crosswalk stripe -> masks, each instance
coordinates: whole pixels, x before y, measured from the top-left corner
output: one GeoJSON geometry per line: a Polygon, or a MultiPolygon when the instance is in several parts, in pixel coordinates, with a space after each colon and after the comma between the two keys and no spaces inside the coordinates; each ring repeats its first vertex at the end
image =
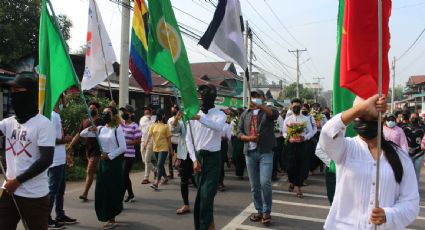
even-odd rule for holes
{"type": "Polygon", "coordinates": [[[291,202],[277,200],[273,200],[273,203],[276,204],[284,204],[294,206],[308,207],[313,208],[324,209],[329,210],[330,208],[329,206],[315,205],[307,204],[305,203],[291,202]]]}
{"type": "MultiPolygon", "coordinates": [[[[327,199],[327,196],[323,195],[312,194],[308,193],[303,193],[304,197],[311,197],[318,198],[327,199]]],[[[295,193],[292,192],[277,190],[272,190],[273,193],[284,194],[291,195],[295,193]]]]}

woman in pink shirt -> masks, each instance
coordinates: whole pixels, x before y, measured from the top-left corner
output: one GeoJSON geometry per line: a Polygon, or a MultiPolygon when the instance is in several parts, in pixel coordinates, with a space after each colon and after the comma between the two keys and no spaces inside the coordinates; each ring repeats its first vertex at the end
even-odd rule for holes
{"type": "Polygon", "coordinates": [[[383,130],[384,136],[387,141],[391,141],[396,144],[406,153],[408,152],[408,145],[406,137],[404,132],[401,128],[397,126],[396,117],[394,114],[386,114],[385,117],[385,123],[383,127],[383,130]]]}

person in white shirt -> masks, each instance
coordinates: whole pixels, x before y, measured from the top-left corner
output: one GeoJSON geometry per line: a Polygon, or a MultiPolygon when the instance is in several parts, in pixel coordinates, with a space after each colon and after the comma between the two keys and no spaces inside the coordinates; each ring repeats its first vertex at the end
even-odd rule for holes
{"type": "Polygon", "coordinates": [[[177,150],[180,137],[180,124],[179,122],[175,123],[176,125],[177,126],[173,126],[174,121],[178,112],[178,107],[177,105],[173,105],[171,109],[171,111],[172,117],[169,118],[167,124],[169,125],[172,136],[171,141],[172,145],[174,154],[172,155],[170,154],[169,153],[168,158],[169,164],[168,162],[169,173],[168,177],[169,179],[173,179],[174,178],[173,165],[173,156],[175,154],[177,154],[177,150]]]}
{"type": "Polygon", "coordinates": [[[284,122],[284,136],[290,141],[287,145],[288,175],[288,179],[290,184],[288,189],[291,193],[296,188],[296,196],[299,198],[303,198],[303,194],[300,188],[303,186],[306,176],[306,172],[308,172],[309,160],[308,162],[309,147],[307,144],[308,142],[314,135],[313,127],[311,119],[301,114],[301,100],[297,98],[291,100],[291,109],[293,113],[286,118],[284,122]],[[288,134],[289,126],[293,126],[294,124],[298,126],[305,126],[301,133],[297,133],[296,138],[292,136],[289,132],[288,134]]]}
{"type": "Polygon", "coordinates": [[[387,98],[376,95],[366,100],[356,99],[353,107],[335,116],[323,127],[319,143],[323,151],[335,162],[337,181],[334,200],[324,226],[326,230],[347,229],[373,229],[374,225],[379,225],[379,229],[392,230],[399,230],[404,229],[416,219],[419,213],[419,195],[413,166],[410,159],[398,146],[387,141],[381,136],[382,153],[378,153],[377,138],[377,122],[378,112],[385,113],[387,106],[387,98]],[[380,158],[379,207],[376,207],[375,198],[377,182],[376,177],[377,158],[380,158]],[[345,138],[344,133],[348,125],[352,123],[359,136],[352,138],[345,138]]]}
{"type": "Polygon", "coordinates": [[[127,147],[125,138],[121,125],[120,127],[121,121],[117,109],[112,106],[108,106],[103,110],[102,117],[105,126],[91,127],[84,129],[80,134],[81,137],[95,137],[97,132],[98,139],[100,143],[100,147],[102,152],[97,174],[95,192],[95,209],[98,220],[104,222],[108,222],[104,225],[104,229],[111,229],[117,225],[115,218],[120,214],[123,208],[123,201],[124,193],[123,189],[124,185],[123,178],[123,160],[122,154],[126,151],[127,147]]]}
{"type": "Polygon", "coordinates": [[[6,144],[5,149],[6,163],[7,169],[5,177],[7,178],[0,190],[0,228],[6,230],[17,229],[17,225],[21,218],[30,229],[48,229],[48,223],[49,207],[48,198],[49,188],[47,170],[53,160],[56,133],[53,124],[45,117],[38,112],[38,83],[34,73],[27,72],[17,74],[14,80],[2,85],[2,88],[10,88],[11,96],[11,103],[16,115],[0,121],[0,134],[5,137],[6,144]],[[15,207],[14,199],[18,203],[15,207]]]}
{"type": "Polygon", "coordinates": [[[141,150],[140,148],[142,159],[145,165],[145,169],[144,178],[142,182],[142,184],[148,184],[152,183],[149,180],[150,175],[151,171],[155,173],[156,170],[152,162],[152,159],[156,157],[155,156],[153,150],[153,140],[151,140],[148,144],[146,149],[144,151],[143,147],[149,135],[148,132],[151,125],[155,122],[156,118],[157,117],[152,115],[152,109],[148,107],[146,107],[144,111],[144,116],[140,119],[139,126],[141,130],[142,134],[141,150]]]}
{"type": "Polygon", "coordinates": [[[63,108],[63,96],[61,96],[58,101],[51,115],[51,120],[55,127],[56,131],[56,143],[53,162],[48,171],[49,183],[49,228],[56,229],[62,228],[64,224],[74,224],[77,220],[73,218],[66,216],[63,208],[64,200],[64,195],[66,187],[66,165],[67,161],[72,166],[72,161],[69,155],[66,153],[65,144],[71,142],[72,137],[68,135],[64,135],[64,132],[62,126],[62,121],[59,113],[63,108]],[[56,216],[56,220],[52,219],[51,215],[53,208],[55,205],[56,216]]]}
{"type": "Polygon", "coordinates": [[[222,130],[226,120],[226,115],[214,106],[214,102],[217,96],[217,91],[214,85],[209,84],[207,85],[202,85],[198,88],[202,101],[201,110],[198,115],[194,116],[187,127],[186,143],[191,159],[192,159],[196,182],[198,189],[194,210],[194,221],[196,230],[215,229],[213,213],[214,207],[214,198],[216,194],[219,181],[220,167],[221,158],[220,154],[222,130]]]}

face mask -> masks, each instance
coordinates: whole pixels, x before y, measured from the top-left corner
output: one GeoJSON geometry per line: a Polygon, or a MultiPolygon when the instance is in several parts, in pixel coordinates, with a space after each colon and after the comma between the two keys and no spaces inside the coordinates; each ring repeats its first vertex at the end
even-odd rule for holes
{"type": "Polygon", "coordinates": [[[63,104],[59,104],[59,109],[61,112],[64,108],[63,104]]]}
{"type": "Polygon", "coordinates": [[[359,134],[359,136],[365,139],[370,140],[376,137],[377,135],[377,129],[378,125],[377,121],[366,121],[358,119],[356,119],[355,121],[354,119],[353,127],[358,134],[359,134]]]}
{"type": "Polygon", "coordinates": [[[295,113],[293,114],[299,115],[300,113],[301,107],[299,106],[294,106],[292,109],[292,111],[295,113]]]}
{"type": "Polygon", "coordinates": [[[25,91],[21,92],[11,93],[11,103],[16,115],[16,120],[21,124],[23,124],[38,113],[38,105],[37,96],[34,92],[29,91],[25,91]]]}
{"type": "Polygon", "coordinates": [[[308,111],[302,111],[302,115],[307,116],[308,115],[308,111]]]}
{"type": "Polygon", "coordinates": [[[93,109],[90,110],[90,115],[93,117],[97,115],[97,110],[93,109]]]}
{"type": "Polygon", "coordinates": [[[216,96],[210,93],[204,93],[202,94],[201,95],[202,100],[201,103],[201,109],[204,114],[207,114],[210,109],[215,107],[214,103],[215,101],[216,96]]]}
{"type": "Polygon", "coordinates": [[[329,121],[330,118],[330,113],[326,112],[324,114],[329,121]]]}
{"type": "Polygon", "coordinates": [[[392,128],[396,126],[396,122],[394,121],[386,121],[386,123],[387,127],[392,128]]]}
{"type": "Polygon", "coordinates": [[[256,104],[259,105],[263,104],[262,103],[262,99],[260,98],[252,98],[251,101],[256,104]]]}
{"type": "Polygon", "coordinates": [[[121,116],[123,120],[128,120],[130,116],[128,115],[130,114],[125,113],[124,112],[121,116]]]}
{"type": "Polygon", "coordinates": [[[112,120],[110,113],[106,112],[102,113],[102,121],[106,124],[111,122],[112,120]]]}

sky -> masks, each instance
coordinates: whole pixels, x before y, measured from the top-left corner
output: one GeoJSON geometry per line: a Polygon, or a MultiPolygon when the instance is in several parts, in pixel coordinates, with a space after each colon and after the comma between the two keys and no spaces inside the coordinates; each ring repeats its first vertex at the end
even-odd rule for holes
{"type": "MultiPolygon", "coordinates": [[[[248,21],[254,33],[253,59],[254,71],[263,71],[270,82],[282,80],[292,83],[296,78],[296,56],[287,50],[307,49],[306,53],[301,51],[300,61],[301,75],[300,83],[318,82],[320,77],[320,83],[325,90],[331,89],[332,85],[336,50],[336,23],[339,0],[240,0],[244,20],[248,21]]],[[[425,75],[425,33],[405,55],[403,55],[418,37],[425,28],[425,0],[393,0],[393,11],[390,19],[391,47],[389,54],[390,62],[396,56],[396,84],[404,86],[411,75],[425,75]]],[[[212,18],[215,8],[208,0],[171,0],[177,21],[197,34],[202,36],[212,18]]],[[[73,23],[71,38],[68,42],[73,53],[86,43],[88,0],[51,0],[56,13],[67,15],[73,23]]],[[[106,29],[110,36],[117,57],[120,58],[121,24],[121,6],[108,0],[97,0],[106,29]]],[[[183,35],[183,37],[190,62],[214,62],[223,60],[199,46],[193,38],[183,35]]]]}

